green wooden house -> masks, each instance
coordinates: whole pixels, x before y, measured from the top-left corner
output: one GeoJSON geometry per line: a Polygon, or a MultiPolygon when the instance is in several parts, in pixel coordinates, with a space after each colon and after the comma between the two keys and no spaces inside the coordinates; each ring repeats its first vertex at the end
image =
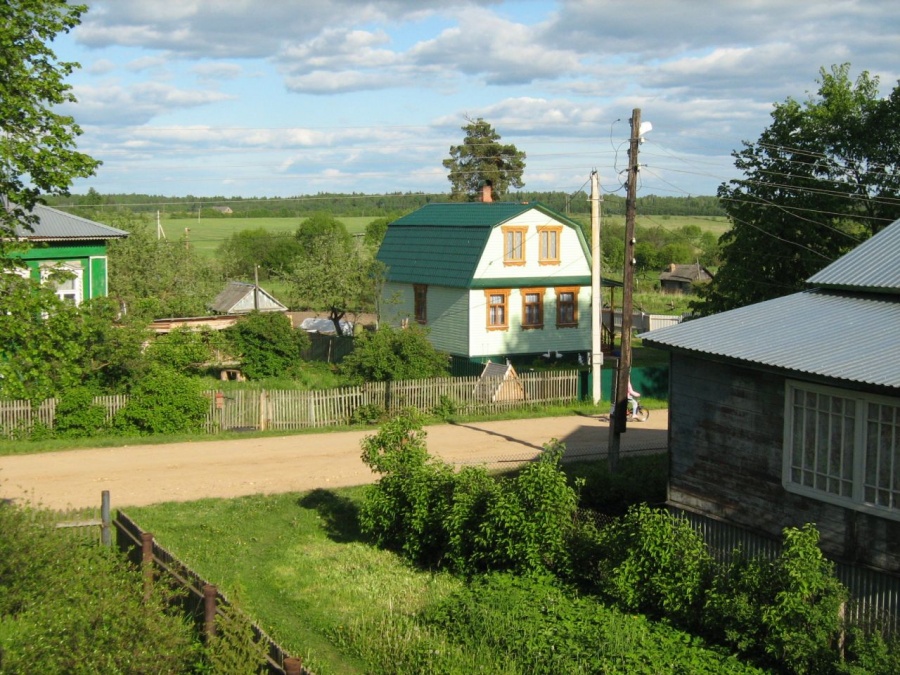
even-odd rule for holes
{"type": "Polygon", "coordinates": [[[31,243],[27,251],[16,251],[11,255],[24,261],[32,278],[45,279],[53,270],[60,269],[71,273],[70,278],[55,282],[56,292],[60,297],[77,305],[84,301],[95,297],[108,295],[108,277],[107,244],[108,240],[128,237],[128,232],[42,205],[36,205],[32,212],[37,218],[30,231],[22,226],[17,227],[16,236],[31,243]]]}
{"type": "Polygon", "coordinates": [[[553,359],[591,351],[591,263],[589,247],[579,224],[539,203],[476,202],[429,204],[391,223],[376,258],[388,267],[380,307],[381,320],[396,327],[416,323],[428,328],[429,339],[436,348],[455,357],[477,362],[512,360],[520,362],[543,354],[553,359]]]}

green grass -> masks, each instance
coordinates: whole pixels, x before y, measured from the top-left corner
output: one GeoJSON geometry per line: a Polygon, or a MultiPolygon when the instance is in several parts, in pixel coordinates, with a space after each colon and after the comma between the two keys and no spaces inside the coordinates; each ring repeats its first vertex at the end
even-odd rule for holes
{"type": "MultiPolygon", "coordinates": [[[[217,217],[204,219],[202,215],[199,220],[195,218],[165,219],[161,223],[169,240],[179,240],[184,237],[186,228],[188,241],[198,252],[210,258],[214,256],[219,246],[234,233],[244,230],[264,229],[275,234],[293,235],[304,218],[259,218],[217,217]]],[[[351,235],[363,234],[369,222],[377,218],[373,217],[337,217],[345,225],[351,235]]]]}
{"type": "Polygon", "coordinates": [[[370,547],[361,541],[355,520],[362,487],[334,492],[321,490],[306,494],[293,494],[225,500],[213,500],[130,509],[128,514],[146,530],[154,532],[159,542],[225,592],[227,596],[260,621],[266,631],[288,651],[303,658],[305,665],[319,675],[372,672],[357,654],[366,651],[357,641],[400,639],[399,635],[381,634],[395,617],[397,630],[408,617],[460,587],[462,582],[448,575],[416,573],[393,554],[370,547]]]}
{"type": "MultiPolygon", "coordinates": [[[[535,606],[529,624],[521,624],[526,598],[485,600],[477,594],[465,603],[474,616],[486,617],[485,633],[470,635],[453,621],[434,621],[436,607],[465,590],[465,580],[445,573],[413,569],[395,554],[370,546],[360,534],[357,518],[365,487],[280,495],[166,504],[130,509],[128,513],[144,530],[153,532],[158,542],[220,590],[262,626],[279,644],[318,675],[366,673],[508,673],[533,672],[527,664],[552,655],[525,654],[534,642],[518,643],[526,632],[564,650],[573,646],[553,636],[577,627],[562,623],[570,613],[561,594],[552,606],[535,606]]],[[[622,663],[623,672],[629,672],[627,664],[657,664],[665,657],[668,672],[690,672],[691,664],[703,663],[702,672],[715,672],[709,664],[728,663],[730,672],[752,672],[732,658],[709,651],[702,643],[668,627],[594,603],[576,643],[593,645],[586,650],[604,663],[622,663]],[[640,635],[633,635],[637,621],[642,621],[640,635]]],[[[556,663],[567,663],[564,651],[552,654],[556,663]]],[[[594,602],[586,597],[580,601],[583,607],[594,602]]],[[[597,672],[584,668],[577,672],[597,672]]]]}

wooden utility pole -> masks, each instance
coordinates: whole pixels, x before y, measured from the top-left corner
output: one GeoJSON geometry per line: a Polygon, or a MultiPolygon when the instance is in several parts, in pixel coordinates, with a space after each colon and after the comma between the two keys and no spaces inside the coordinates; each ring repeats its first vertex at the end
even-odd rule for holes
{"type": "Polygon", "coordinates": [[[594,170],[591,174],[591,214],[592,288],[591,302],[592,316],[592,349],[591,354],[592,398],[594,405],[600,405],[601,397],[601,368],[603,364],[602,341],[601,253],[600,246],[600,203],[602,199],[599,189],[599,176],[594,170]]]}
{"type": "Polygon", "coordinates": [[[635,252],[635,226],[637,177],[639,169],[638,154],[640,141],[641,109],[634,109],[631,120],[631,133],[628,164],[626,215],[625,252],[624,257],[621,344],[615,390],[615,402],[610,423],[610,437],[608,447],[608,464],[611,473],[616,473],[618,465],[621,433],[626,432],[626,414],[628,403],[628,386],[632,361],[631,346],[635,252]]]}

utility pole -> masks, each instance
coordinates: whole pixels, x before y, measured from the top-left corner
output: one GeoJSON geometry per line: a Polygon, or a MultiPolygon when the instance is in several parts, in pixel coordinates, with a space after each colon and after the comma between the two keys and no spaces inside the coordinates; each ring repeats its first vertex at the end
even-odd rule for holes
{"type": "Polygon", "coordinates": [[[592,398],[595,406],[601,403],[601,368],[603,364],[602,341],[601,261],[600,238],[600,203],[602,199],[599,190],[599,176],[595,169],[591,174],[591,226],[592,276],[592,294],[591,298],[592,322],[591,370],[592,378],[592,398]]]}
{"type": "Polygon", "coordinates": [[[631,346],[635,252],[635,225],[637,174],[639,170],[638,155],[640,141],[641,109],[633,109],[631,121],[631,132],[628,162],[626,213],[625,253],[624,257],[621,344],[615,390],[615,401],[612,418],[610,422],[610,435],[608,447],[608,462],[610,473],[616,473],[618,464],[620,445],[620,434],[626,432],[626,414],[628,403],[628,385],[632,361],[631,346]]]}

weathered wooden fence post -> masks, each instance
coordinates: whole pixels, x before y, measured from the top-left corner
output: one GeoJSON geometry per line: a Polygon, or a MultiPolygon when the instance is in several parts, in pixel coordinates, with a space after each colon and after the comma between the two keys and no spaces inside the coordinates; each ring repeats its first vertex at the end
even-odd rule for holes
{"type": "Polygon", "coordinates": [[[258,427],[260,431],[265,431],[267,427],[267,407],[266,402],[267,398],[265,390],[260,390],[259,401],[259,422],[258,427]]]}
{"type": "Polygon", "coordinates": [[[205,584],[202,589],[203,593],[204,615],[204,631],[207,641],[214,637],[216,633],[215,616],[216,618],[217,586],[210,584],[205,584]]]}
{"type": "Polygon", "coordinates": [[[153,534],[148,532],[141,533],[142,551],[142,560],[141,565],[143,574],[144,588],[144,597],[147,601],[151,595],[153,582],[153,534]]]}
{"type": "Polygon", "coordinates": [[[302,663],[301,659],[293,657],[288,657],[284,659],[284,665],[285,675],[301,675],[302,671],[302,663]]]}
{"type": "Polygon", "coordinates": [[[104,490],[101,497],[101,544],[106,547],[111,547],[111,526],[110,503],[110,491],[104,490]]]}

